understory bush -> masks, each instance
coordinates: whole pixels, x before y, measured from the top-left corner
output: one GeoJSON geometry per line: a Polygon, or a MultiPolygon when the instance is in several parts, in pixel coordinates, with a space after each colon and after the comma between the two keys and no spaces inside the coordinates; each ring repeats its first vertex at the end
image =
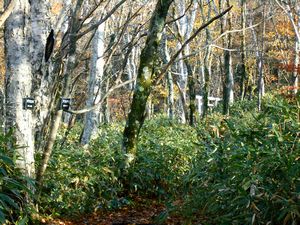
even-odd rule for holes
{"type": "Polygon", "coordinates": [[[72,216],[100,209],[114,209],[130,203],[134,200],[134,196],[159,198],[171,205],[161,218],[166,218],[167,213],[176,213],[183,217],[187,224],[192,224],[195,218],[203,224],[213,225],[246,224],[300,224],[300,184],[299,101],[295,99],[289,101],[278,96],[268,96],[264,99],[261,113],[255,110],[256,103],[249,101],[241,102],[232,107],[231,116],[224,116],[216,112],[210,115],[199,123],[196,127],[180,124],[163,117],[154,118],[145,122],[141,132],[136,159],[126,173],[126,179],[129,183],[125,190],[122,182],[125,177],[120,177],[121,143],[124,124],[118,124],[100,125],[99,130],[99,137],[93,141],[88,149],[81,148],[78,142],[80,126],[71,132],[67,142],[61,144],[62,137],[57,141],[46,175],[40,203],[41,212],[51,214],[63,216],[72,216]],[[178,200],[176,205],[172,205],[173,200],[178,200]]]}
{"type": "Polygon", "coordinates": [[[32,197],[31,192],[26,185],[29,184],[33,187],[33,183],[30,179],[25,177],[21,174],[20,170],[16,168],[16,161],[17,157],[15,149],[18,147],[13,144],[14,142],[11,132],[4,134],[0,132],[0,224],[24,224],[29,220],[30,214],[29,206],[26,204],[25,199],[26,195],[28,198],[32,197]]]}
{"type": "MultiPolygon", "coordinates": [[[[189,169],[189,165],[192,161],[193,155],[193,142],[197,142],[197,134],[194,128],[185,125],[173,123],[165,118],[158,118],[145,122],[140,138],[140,142],[136,159],[134,164],[129,168],[126,179],[130,182],[129,190],[124,190],[119,170],[121,149],[122,133],[125,124],[118,124],[102,125],[99,129],[99,137],[93,141],[88,149],[81,148],[79,144],[74,141],[61,146],[60,140],[57,142],[45,176],[45,182],[40,203],[40,208],[42,213],[50,214],[60,216],[71,216],[93,211],[99,209],[114,209],[131,202],[130,195],[134,194],[144,196],[154,196],[171,195],[177,192],[182,183],[181,178],[189,169]],[[124,191],[127,193],[124,197],[124,191]]],[[[78,130],[77,127],[69,137],[70,140],[74,140],[74,136],[78,137],[78,130]]]]}
{"type": "MultiPolygon", "coordinates": [[[[221,116],[211,116],[207,119],[206,124],[198,129],[199,137],[199,145],[204,147],[203,151],[195,158],[190,173],[185,178],[184,184],[189,190],[185,197],[185,204],[179,209],[188,221],[200,215],[205,216],[207,224],[299,224],[300,220],[300,148],[299,137],[300,133],[299,118],[299,101],[290,102],[280,97],[266,97],[262,112],[253,111],[228,118],[221,116]],[[209,123],[214,128],[204,129],[209,123]]],[[[236,113],[243,109],[235,108],[236,113]]]]}

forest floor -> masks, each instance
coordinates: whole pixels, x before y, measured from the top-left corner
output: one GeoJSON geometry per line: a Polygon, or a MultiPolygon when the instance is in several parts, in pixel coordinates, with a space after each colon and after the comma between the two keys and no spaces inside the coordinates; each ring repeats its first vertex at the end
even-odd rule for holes
{"type": "MultiPolygon", "coordinates": [[[[137,199],[134,204],[120,208],[121,209],[106,211],[98,211],[94,213],[77,217],[65,219],[66,218],[60,218],[44,220],[42,222],[48,225],[148,225],[152,225],[156,224],[155,219],[162,213],[166,211],[166,207],[161,203],[155,200],[149,200],[137,199]]],[[[163,224],[171,224],[178,225],[182,224],[182,218],[176,215],[172,215],[167,217],[163,224]]]]}

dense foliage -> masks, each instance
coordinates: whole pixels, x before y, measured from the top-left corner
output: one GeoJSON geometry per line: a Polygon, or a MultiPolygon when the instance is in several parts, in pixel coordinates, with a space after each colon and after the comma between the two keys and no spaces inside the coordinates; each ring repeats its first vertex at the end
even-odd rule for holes
{"type": "Polygon", "coordinates": [[[29,209],[27,204],[25,206],[25,197],[31,195],[31,192],[28,188],[29,186],[33,188],[33,184],[31,180],[21,175],[21,173],[16,167],[16,160],[18,157],[15,152],[16,146],[13,145],[14,141],[12,137],[12,132],[9,132],[7,135],[0,133],[0,224],[25,224],[28,220],[29,209]]]}
{"type": "Polygon", "coordinates": [[[99,136],[92,144],[89,149],[80,148],[77,143],[80,127],[75,128],[68,141],[62,147],[60,142],[57,143],[45,180],[45,186],[42,192],[41,207],[44,213],[50,213],[56,215],[74,215],[99,209],[114,209],[133,202],[132,196],[140,196],[157,198],[168,203],[169,209],[161,216],[162,220],[169,214],[179,214],[187,221],[191,221],[195,218],[205,218],[205,224],[298,224],[300,219],[300,182],[299,103],[297,99],[287,100],[278,96],[274,97],[269,96],[264,99],[263,112],[257,112],[255,102],[245,101],[232,107],[232,117],[224,117],[216,112],[203,121],[195,128],[173,122],[165,118],[156,118],[146,122],[141,135],[137,157],[134,164],[128,170],[125,178],[120,176],[119,168],[123,124],[102,125],[99,130],[99,136]],[[124,179],[129,183],[129,190],[124,190],[124,179]],[[174,200],[179,200],[180,204],[173,205],[174,200]]]}
{"type": "Polygon", "coordinates": [[[260,113],[250,110],[246,112],[240,109],[247,107],[243,104],[233,108],[236,117],[229,118],[210,116],[206,122],[215,129],[204,129],[205,126],[200,126],[199,133],[199,146],[204,147],[194,160],[190,173],[184,181],[189,191],[185,197],[186,203],[182,209],[187,218],[192,218],[194,213],[206,213],[208,220],[208,224],[298,224],[300,220],[300,167],[299,158],[300,152],[299,133],[300,129],[299,122],[299,102],[295,101],[291,103],[281,98],[268,98],[264,107],[264,111],[260,113]],[[216,130],[220,132],[216,137],[216,130]]]}

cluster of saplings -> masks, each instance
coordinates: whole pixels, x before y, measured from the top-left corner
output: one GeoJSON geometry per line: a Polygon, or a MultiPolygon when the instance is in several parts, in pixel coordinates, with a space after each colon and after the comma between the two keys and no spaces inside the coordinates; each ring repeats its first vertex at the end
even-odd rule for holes
{"type": "MultiPolygon", "coordinates": [[[[124,123],[103,125],[99,128],[99,137],[93,142],[88,150],[78,147],[78,141],[81,129],[80,124],[74,128],[67,141],[62,146],[62,141],[58,140],[45,177],[44,187],[41,193],[39,205],[40,214],[66,217],[80,215],[99,210],[114,210],[133,203],[136,195],[148,199],[158,199],[168,207],[157,218],[156,224],[163,223],[168,216],[176,215],[182,218],[183,223],[192,224],[300,224],[300,183],[299,98],[288,99],[277,95],[275,96],[266,96],[261,111],[256,111],[256,101],[237,102],[231,109],[231,116],[223,116],[217,110],[193,127],[172,121],[161,115],[145,122],[139,140],[139,146],[135,162],[125,173],[120,171],[122,158],[121,143],[124,123]]],[[[28,191],[24,182],[30,182],[22,177],[14,168],[14,160],[5,144],[10,137],[2,135],[0,140],[1,154],[1,172],[0,219],[24,221],[28,219],[28,207],[22,203],[24,193],[28,191]],[[18,208],[20,214],[14,214],[18,208]]]]}

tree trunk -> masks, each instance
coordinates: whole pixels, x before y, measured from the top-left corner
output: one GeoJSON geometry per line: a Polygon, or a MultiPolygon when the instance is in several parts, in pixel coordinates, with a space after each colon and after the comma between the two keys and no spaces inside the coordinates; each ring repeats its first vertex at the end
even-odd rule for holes
{"type": "MultiPolygon", "coordinates": [[[[174,86],[173,79],[172,75],[170,71],[167,71],[167,88],[168,92],[167,105],[167,111],[169,119],[174,119],[174,86]]],[[[161,57],[163,64],[167,64],[170,60],[170,57],[167,44],[167,39],[166,34],[164,31],[163,37],[161,51],[161,57]]]]}
{"type": "Polygon", "coordinates": [[[240,78],[241,79],[240,84],[240,97],[242,101],[245,98],[247,89],[247,81],[246,62],[246,51],[245,53],[246,37],[245,31],[246,25],[246,0],[241,0],[241,24],[242,28],[241,37],[241,57],[240,78]]]}
{"type": "MultiPolygon", "coordinates": [[[[296,41],[295,46],[295,57],[294,62],[295,68],[293,74],[293,82],[294,90],[294,94],[297,94],[299,86],[299,76],[298,74],[300,70],[300,59],[299,61],[300,53],[300,41],[296,41]]],[[[299,31],[300,29],[300,22],[299,23],[299,31]]],[[[300,21],[300,19],[298,20],[300,21]]]]}
{"type": "MultiPolygon", "coordinates": [[[[103,75],[104,61],[103,56],[105,51],[104,46],[104,41],[105,23],[102,23],[98,28],[93,39],[92,48],[92,52],[90,73],[88,91],[88,98],[86,104],[87,107],[93,106],[94,104],[98,104],[101,99],[102,93],[102,81],[103,75]]],[[[97,134],[97,130],[100,123],[100,114],[102,109],[102,105],[100,105],[95,109],[88,112],[85,116],[85,121],[83,133],[81,137],[81,144],[85,146],[89,144],[90,140],[96,138],[97,134]]]]}
{"type": "MultiPolygon", "coordinates": [[[[234,81],[232,67],[232,59],[230,51],[224,50],[224,65],[225,77],[224,81],[223,98],[223,114],[225,115],[229,115],[230,105],[233,103],[234,99],[233,86],[234,88],[234,81]]],[[[228,41],[224,41],[224,46],[226,45],[227,48],[230,49],[232,45],[232,36],[229,32],[227,40],[228,41]]],[[[231,30],[232,29],[231,18],[231,14],[228,14],[227,23],[227,30],[231,30]]],[[[226,1],[228,7],[230,6],[229,1],[229,0],[226,1]]],[[[224,32],[222,28],[221,29],[222,34],[224,32]]]]}
{"type": "Polygon", "coordinates": [[[3,132],[5,132],[5,97],[4,90],[2,90],[1,86],[0,88],[0,133],[3,132]]]}
{"type": "Polygon", "coordinates": [[[189,122],[190,126],[194,126],[195,124],[196,105],[196,96],[195,83],[195,79],[193,71],[191,66],[188,60],[189,59],[185,59],[184,61],[187,68],[188,76],[189,97],[189,122]]]}
{"type": "MultiPolygon", "coordinates": [[[[66,67],[64,73],[64,78],[62,86],[62,90],[61,97],[69,97],[70,93],[70,88],[71,76],[70,78],[72,72],[75,67],[76,59],[76,49],[77,39],[76,35],[79,26],[80,10],[83,0],[78,0],[74,11],[71,20],[71,26],[69,38],[68,58],[66,67]]],[[[61,120],[63,111],[60,109],[60,105],[58,102],[57,106],[57,110],[52,121],[49,134],[45,148],[42,157],[42,161],[37,171],[37,175],[36,179],[39,186],[42,186],[43,177],[49,161],[54,143],[55,143],[56,137],[61,120]]]]}
{"type": "Polygon", "coordinates": [[[31,94],[34,98],[36,103],[34,112],[35,126],[35,138],[36,136],[35,145],[37,152],[40,147],[43,140],[42,134],[42,130],[47,116],[49,112],[50,104],[50,94],[51,74],[52,74],[49,70],[49,64],[50,63],[46,64],[44,55],[45,51],[46,40],[50,32],[51,28],[49,17],[49,10],[47,6],[49,4],[45,1],[35,0],[31,0],[31,24],[32,30],[30,47],[32,72],[34,79],[33,78],[32,94],[31,94]]]}
{"type": "Polygon", "coordinates": [[[266,6],[264,4],[263,13],[263,23],[261,37],[261,49],[258,55],[259,55],[258,60],[258,71],[259,75],[258,80],[258,110],[261,111],[262,99],[265,93],[264,78],[263,68],[264,64],[264,46],[265,28],[265,8],[266,6]]]}
{"type": "Polygon", "coordinates": [[[204,70],[204,82],[203,99],[203,112],[202,116],[204,119],[207,115],[208,111],[208,99],[210,92],[210,80],[211,72],[209,66],[210,48],[209,46],[209,49],[205,50],[207,51],[204,60],[204,66],[203,64],[204,70]]]}
{"type": "Polygon", "coordinates": [[[145,117],[145,110],[147,102],[151,89],[153,82],[155,82],[154,75],[156,71],[156,67],[158,52],[159,43],[161,38],[169,8],[169,7],[173,0],[158,0],[150,22],[149,31],[144,49],[142,51],[140,58],[140,63],[137,76],[136,86],[134,92],[133,99],[131,104],[131,108],[126,124],[123,135],[123,150],[125,154],[126,152],[126,157],[124,166],[128,167],[131,161],[134,160],[137,149],[138,138],[140,130],[143,124],[145,117]]]}
{"type": "Polygon", "coordinates": [[[2,27],[2,26],[13,11],[15,7],[17,0],[11,0],[9,4],[7,6],[5,10],[0,16],[0,27],[2,27]]]}
{"type": "Polygon", "coordinates": [[[35,174],[34,163],[34,135],[33,131],[34,123],[31,110],[23,110],[23,98],[31,96],[32,78],[31,65],[30,61],[31,57],[29,49],[30,39],[30,25],[29,18],[30,6],[28,1],[17,1],[13,10],[9,18],[7,19],[5,29],[5,46],[6,68],[6,78],[5,83],[6,91],[6,130],[14,129],[14,134],[18,145],[17,152],[18,153],[17,166],[22,169],[23,173],[29,177],[33,178],[35,174]]]}
{"type": "MultiPolygon", "coordinates": [[[[206,49],[203,63],[204,81],[203,100],[203,104],[202,117],[205,118],[208,112],[208,99],[210,92],[210,85],[211,71],[210,62],[211,52],[211,48],[210,46],[206,49]]],[[[211,5],[209,1],[209,6],[208,11],[206,16],[204,13],[203,3],[200,8],[201,14],[203,20],[206,20],[206,17],[210,19],[211,15],[211,5]]],[[[209,44],[211,40],[211,37],[209,28],[206,28],[206,45],[210,45],[209,44]]]]}
{"type": "Polygon", "coordinates": [[[295,24],[294,26],[296,38],[295,36],[295,55],[294,62],[295,68],[293,72],[293,80],[294,94],[297,94],[298,92],[299,86],[299,82],[300,64],[300,18],[300,6],[299,2],[296,1],[295,4],[295,24]]]}

